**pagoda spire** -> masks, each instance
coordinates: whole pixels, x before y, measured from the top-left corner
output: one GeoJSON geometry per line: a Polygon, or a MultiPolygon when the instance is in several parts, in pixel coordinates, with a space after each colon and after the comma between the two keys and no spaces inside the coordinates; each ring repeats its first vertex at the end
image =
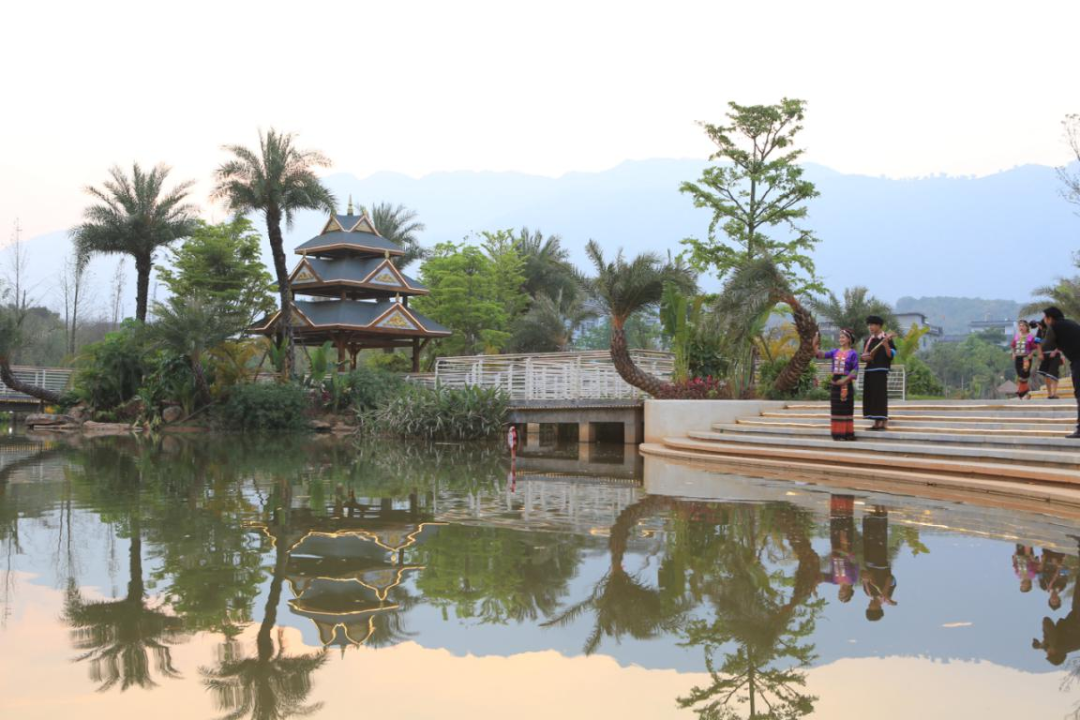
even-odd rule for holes
{"type": "Polygon", "coordinates": [[[347,215],[354,215],[354,209],[352,196],[350,193],[349,198],[347,211],[347,215]]]}

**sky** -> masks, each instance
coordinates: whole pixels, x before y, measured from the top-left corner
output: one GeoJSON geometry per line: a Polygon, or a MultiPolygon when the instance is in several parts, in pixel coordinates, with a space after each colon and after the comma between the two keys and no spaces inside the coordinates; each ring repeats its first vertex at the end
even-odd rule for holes
{"type": "Polygon", "coordinates": [[[545,0],[382,3],[240,1],[161,3],[103,1],[92,3],[13,2],[0,4],[0,87],[4,103],[0,117],[0,241],[7,241],[17,217],[25,239],[74,225],[88,200],[82,188],[102,182],[110,165],[169,163],[175,180],[198,180],[193,198],[211,220],[225,215],[207,199],[212,171],[226,157],[222,144],[255,144],[260,127],[298,133],[300,146],[321,150],[335,162],[327,172],[424,174],[458,170],[512,171],[550,176],[607,169],[627,159],[706,157],[711,147],[696,121],[721,122],[727,102],[772,103],[785,96],[806,99],[805,159],[848,173],[907,177],[937,174],[982,175],[1028,163],[1059,165],[1071,160],[1060,129],[1065,114],[1080,111],[1080,87],[1071,71],[1080,2],[1018,3],[914,0],[903,5],[859,2],[618,2],[545,0]]]}

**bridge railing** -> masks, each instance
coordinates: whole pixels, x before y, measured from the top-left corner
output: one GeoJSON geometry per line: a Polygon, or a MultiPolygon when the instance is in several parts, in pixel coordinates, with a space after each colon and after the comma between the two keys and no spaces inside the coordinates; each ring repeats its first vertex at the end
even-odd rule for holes
{"type": "MultiPolygon", "coordinates": [[[[607,350],[575,353],[552,353],[450,357],[438,358],[434,373],[408,376],[415,382],[446,387],[475,386],[501,388],[511,400],[637,399],[646,396],[640,390],[629,385],[619,376],[607,350]]],[[[631,351],[631,357],[639,368],[662,379],[669,379],[673,373],[674,357],[671,353],[650,351],[631,351]]]]}
{"type": "MultiPolygon", "coordinates": [[[[69,368],[43,368],[24,366],[12,366],[12,373],[18,380],[50,390],[57,392],[62,392],[67,389],[72,372],[69,368]]],[[[8,387],[0,381],[0,402],[37,402],[36,398],[15,391],[8,387]]]]}

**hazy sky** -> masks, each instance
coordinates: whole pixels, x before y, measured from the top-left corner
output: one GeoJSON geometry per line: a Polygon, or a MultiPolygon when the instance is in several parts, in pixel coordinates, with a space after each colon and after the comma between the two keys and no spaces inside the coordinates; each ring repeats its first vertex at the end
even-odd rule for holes
{"type": "Polygon", "coordinates": [[[223,143],[253,144],[260,126],[300,133],[302,145],[320,149],[335,161],[332,171],[364,175],[386,170],[418,175],[444,170],[510,170],[548,175],[605,169],[627,159],[706,156],[711,150],[695,120],[720,121],[728,100],[749,104],[796,96],[810,102],[805,133],[806,159],[844,171],[877,175],[984,174],[1026,163],[1060,164],[1070,159],[1059,128],[1065,113],[1080,112],[1080,87],[1075,74],[1075,29],[1080,19],[1080,2],[975,2],[915,0],[907,3],[829,2],[594,2],[590,0],[411,2],[101,2],[89,3],[6,2],[0,10],[3,110],[0,114],[0,242],[6,241],[17,215],[27,237],[73,225],[87,201],[80,188],[100,182],[111,164],[168,162],[176,179],[198,178],[197,201],[205,208],[210,173],[223,157],[223,143]]]}

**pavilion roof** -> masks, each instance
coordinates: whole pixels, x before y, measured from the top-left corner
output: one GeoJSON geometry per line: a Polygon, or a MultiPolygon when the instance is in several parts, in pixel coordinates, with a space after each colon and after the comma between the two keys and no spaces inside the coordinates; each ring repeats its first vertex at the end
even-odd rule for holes
{"type": "Polygon", "coordinates": [[[333,230],[319,235],[298,246],[294,252],[303,255],[347,256],[354,255],[388,255],[399,256],[405,254],[403,249],[392,241],[370,232],[333,230]]]}
{"type": "Polygon", "coordinates": [[[308,292],[319,289],[332,292],[334,288],[361,288],[383,293],[413,295],[429,292],[423,284],[398,270],[387,257],[348,257],[334,259],[307,257],[298,264],[290,278],[290,283],[299,294],[323,294],[318,292],[308,292]]]}
{"type": "MultiPolygon", "coordinates": [[[[451,335],[450,329],[399,303],[389,300],[370,301],[356,300],[337,300],[305,301],[297,300],[293,302],[294,316],[294,330],[298,337],[303,334],[323,331],[348,332],[376,335],[415,337],[442,337],[451,335]]],[[[257,322],[252,326],[251,331],[266,334],[272,333],[280,315],[280,311],[257,322]]]]}

